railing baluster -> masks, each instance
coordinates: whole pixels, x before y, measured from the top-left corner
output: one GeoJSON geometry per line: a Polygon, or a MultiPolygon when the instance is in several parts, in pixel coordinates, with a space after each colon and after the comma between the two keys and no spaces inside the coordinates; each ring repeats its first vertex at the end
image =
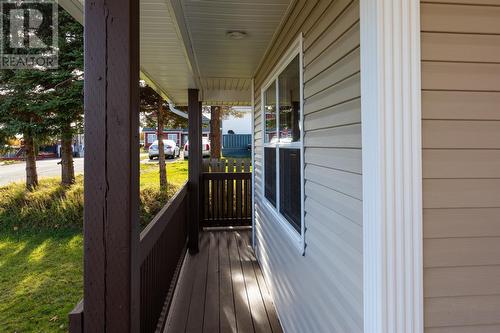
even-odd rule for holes
{"type": "Polygon", "coordinates": [[[204,188],[203,194],[204,192],[204,198],[208,198],[204,200],[203,199],[204,213],[204,219],[206,219],[210,217],[209,212],[210,206],[209,199],[208,201],[210,188],[209,180],[205,179],[204,180],[202,183],[204,188]]]}
{"type": "Polygon", "coordinates": [[[219,216],[220,218],[224,218],[224,212],[223,208],[224,206],[223,197],[224,183],[224,179],[220,179],[219,182],[219,190],[218,195],[220,204],[219,207],[219,216]]]}
{"type": "MultiPolygon", "coordinates": [[[[238,220],[241,220],[242,204],[242,180],[238,180],[236,184],[236,191],[237,195],[236,210],[237,210],[236,215],[238,220]]],[[[241,173],[241,160],[237,160],[236,169],[236,173],[241,173]]]]}
{"type": "Polygon", "coordinates": [[[218,204],[216,199],[217,189],[217,182],[216,180],[212,180],[212,200],[213,218],[216,219],[217,219],[217,204],[218,204]]]}
{"type": "MultiPolygon", "coordinates": [[[[233,195],[234,189],[234,180],[232,179],[228,179],[228,203],[229,205],[228,210],[228,214],[227,218],[232,220],[234,217],[234,193],[233,195]]],[[[228,164],[228,173],[234,173],[234,160],[231,159],[228,164]]]]}

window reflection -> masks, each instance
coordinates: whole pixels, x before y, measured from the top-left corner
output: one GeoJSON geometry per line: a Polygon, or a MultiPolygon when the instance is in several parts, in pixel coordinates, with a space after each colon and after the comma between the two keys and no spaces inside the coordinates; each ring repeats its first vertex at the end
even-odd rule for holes
{"type": "Polygon", "coordinates": [[[265,114],[265,142],[268,143],[277,142],[277,132],[276,125],[277,127],[276,116],[276,85],[274,82],[265,92],[264,96],[265,100],[264,108],[265,114]]]}
{"type": "Polygon", "coordinates": [[[280,142],[295,142],[300,141],[300,130],[299,126],[300,118],[300,96],[299,57],[297,56],[286,68],[279,76],[279,80],[278,84],[279,88],[279,110],[280,142]]]}

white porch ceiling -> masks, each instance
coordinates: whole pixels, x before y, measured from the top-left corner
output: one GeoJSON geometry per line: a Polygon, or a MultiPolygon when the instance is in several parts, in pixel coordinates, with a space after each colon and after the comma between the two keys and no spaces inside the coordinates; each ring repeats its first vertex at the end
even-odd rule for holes
{"type": "MultiPolygon", "coordinates": [[[[160,93],[176,105],[187,105],[187,88],[199,88],[202,92],[202,98],[205,104],[249,105],[251,101],[251,80],[271,41],[273,36],[292,0],[140,0],[140,38],[141,76],[160,93]],[[247,37],[239,40],[230,39],[227,35],[227,31],[244,31],[247,37]]],[[[83,0],[59,0],[60,5],[83,24],[83,0]]]]}
{"type": "Polygon", "coordinates": [[[195,88],[200,84],[196,82],[197,75],[196,72],[192,67],[187,51],[172,8],[169,1],[161,0],[140,0],[140,54],[141,68],[144,74],[156,85],[155,89],[161,91],[176,104],[187,104],[187,88],[195,88]]]}
{"type": "Polygon", "coordinates": [[[228,102],[250,105],[251,99],[251,80],[271,40],[289,5],[290,0],[173,0],[181,2],[183,15],[188,29],[190,41],[194,52],[195,61],[198,66],[204,99],[208,104],[220,102],[225,97],[228,102]],[[226,35],[230,31],[240,31],[246,33],[245,38],[237,40],[231,39],[226,35]]]}

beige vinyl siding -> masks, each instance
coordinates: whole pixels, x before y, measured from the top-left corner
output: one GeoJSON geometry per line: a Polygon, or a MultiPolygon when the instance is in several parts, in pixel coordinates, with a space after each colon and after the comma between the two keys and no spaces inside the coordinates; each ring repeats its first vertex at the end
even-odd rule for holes
{"type": "Polygon", "coordinates": [[[421,2],[422,90],[422,114],[424,238],[424,317],[426,332],[433,333],[458,332],[500,332],[500,0],[440,0],[421,2]]]}
{"type": "Polygon", "coordinates": [[[257,254],[262,266],[266,280],[270,284],[282,324],[286,332],[359,332],[363,331],[362,218],[361,134],[359,27],[359,1],[339,0],[298,0],[293,3],[285,20],[255,77],[255,174],[257,254]],[[306,248],[304,257],[292,244],[291,240],[263,203],[262,188],[263,178],[261,95],[261,87],[282,56],[301,32],[303,33],[304,63],[304,89],[305,203],[306,248]]]}

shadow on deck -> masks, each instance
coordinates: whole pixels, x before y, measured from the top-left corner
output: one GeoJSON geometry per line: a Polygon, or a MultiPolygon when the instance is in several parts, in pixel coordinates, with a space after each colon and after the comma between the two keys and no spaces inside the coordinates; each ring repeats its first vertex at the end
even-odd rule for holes
{"type": "Polygon", "coordinates": [[[180,275],[167,321],[164,332],[168,333],[191,332],[270,332],[277,333],[282,331],[270,294],[261,271],[250,244],[251,231],[206,231],[201,234],[200,251],[196,256],[187,255],[180,275]]]}

